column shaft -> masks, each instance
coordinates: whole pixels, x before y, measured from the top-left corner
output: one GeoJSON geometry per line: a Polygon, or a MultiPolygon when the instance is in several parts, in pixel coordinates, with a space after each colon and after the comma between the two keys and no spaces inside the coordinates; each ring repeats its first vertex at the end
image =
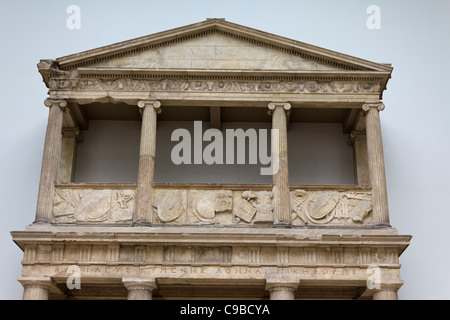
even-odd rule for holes
{"type": "Polygon", "coordinates": [[[58,165],[61,143],[61,134],[63,119],[63,108],[65,108],[68,103],[64,100],[59,100],[47,99],[44,104],[49,107],[49,114],[45,140],[39,188],[37,205],[36,218],[35,222],[48,223],[51,221],[52,213],[52,207],[54,188],[54,184],[57,179],[58,165]]]}
{"type": "Polygon", "coordinates": [[[275,288],[272,288],[270,291],[270,300],[294,300],[294,290],[293,288],[285,287],[279,287],[275,288]]]}
{"type": "Polygon", "coordinates": [[[152,300],[152,290],[151,290],[148,288],[132,288],[128,290],[127,300],[152,300]]]}
{"type": "Polygon", "coordinates": [[[394,290],[378,290],[380,291],[375,291],[373,295],[373,300],[398,300],[398,296],[396,291],[394,290]]]}
{"type": "Polygon", "coordinates": [[[151,224],[153,207],[153,190],[152,186],[154,174],[154,168],[156,144],[157,110],[161,105],[159,101],[141,101],[137,104],[142,110],[142,121],[140,147],[139,165],[138,174],[138,184],[136,196],[137,203],[135,212],[134,223],[140,225],[147,225],[151,224]]]}
{"type": "Polygon", "coordinates": [[[389,218],[385,172],[384,158],[382,142],[381,128],[379,115],[379,111],[384,109],[384,105],[381,103],[377,104],[367,104],[363,106],[363,109],[367,111],[366,118],[366,127],[367,145],[368,161],[370,180],[372,187],[372,196],[373,218],[374,224],[389,226],[389,218]]]}
{"type": "MultiPolygon", "coordinates": [[[[287,119],[286,112],[291,107],[289,103],[270,103],[269,108],[272,112],[272,129],[278,130],[278,141],[272,141],[272,157],[278,158],[278,168],[275,168],[273,176],[273,182],[274,186],[273,190],[274,194],[273,203],[274,221],[274,225],[279,226],[287,226],[290,222],[290,196],[288,175],[287,132],[287,119]]],[[[272,162],[277,162],[273,158],[272,162]]]]}
{"type": "Polygon", "coordinates": [[[354,167],[355,179],[355,183],[359,185],[370,185],[370,179],[368,165],[367,145],[365,133],[361,132],[352,132],[350,135],[350,141],[353,148],[354,167]]]}
{"type": "Polygon", "coordinates": [[[73,181],[75,172],[76,160],[78,143],[82,140],[80,133],[78,128],[63,128],[62,133],[61,150],[58,173],[58,183],[69,183],[73,181]]]}

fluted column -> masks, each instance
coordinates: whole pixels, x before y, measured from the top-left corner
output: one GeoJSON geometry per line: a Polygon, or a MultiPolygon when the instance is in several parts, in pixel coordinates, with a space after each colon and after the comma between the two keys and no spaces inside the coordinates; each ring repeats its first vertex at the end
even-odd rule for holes
{"type": "Polygon", "coordinates": [[[288,176],[287,132],[287,114],[292,106],[289,103],[283,102],[281,103],[268,103],[269,110],[272,114],[272,129],[276,131],[272,136],[272,163],[279,164],[274,166],[273,181],[274,186],[273,191],[274,195],[273,200],[274,226],[283,227],[290,225],[290,196],[288,176]]]}
{"type": "Polygon", "coordinates": [[[389,216],[387,194],[384,159],[379,111],[384,110],[384,104],[380,102],[381,103],[365,104],[363,105],[363,109],[366,113],[366,128],[367,146],[368,162],[370,181],[372,189],[373,223],[381,227],[385,226],[389,226],[389,216]]]}
{"type": "Polygon", "coordinates": [[[295,291],[298,287],[300,281],[289,281],[274,279],[275,280],[268,279],[266,282],[266,288],[270,293],[270,300],[294,300],[295,295],[295,291]]]}
{"type": "Polygon", "coordinates": [[[157,113],[160,113],[161,102],[154,100],[138,101],[138,105],[141,110],[142,116],[141,137],[140,146],[138,177],[138,184],[136,196],[136,206],[133,219],[134,225],[151,225],[153,206],[153,190],[152,186],[154,175],[154,168],[156,144],[157,113]]]}
{"type": "Polygon", "coordinates": [[[155,279],[151,279],[129,278],[123,278],[122,281],[128,290],[127,300],[152,300],[152,294],[153,290],[157,288],[155,279]]]}
{"type": "Polygon", "coordinates": [[[79,129],[74,127],[75,128],[63,128],[62,131],[61,152],[60,157],[58,173],[58,177],[57,179],[58,183],[69,183],[73,181],[75,172],[76,160],[77,151],[78,143],[82,141],[82,136],[79,129]]]}
{"type": "Polygon", "coordinates": [[[52,281],[50,277],[21,277],[17,280],[23,285],[24,289],[23,296],[23,300],[48,300],[49,294],[49,290],[52,285],[52,281]]]}
{"type": "Polygon", "coordinates": [[[54,184],[57,179],[58,165],[61,143],[61,134],[63,119],[63,112],[68,103],[64,100],[46,99],[44,103],[49,109],[49,114],[45,140],[39,188],[35,223],[48,223],[51,221],[52,213],[52,207],[54,188],[54,184]]]}

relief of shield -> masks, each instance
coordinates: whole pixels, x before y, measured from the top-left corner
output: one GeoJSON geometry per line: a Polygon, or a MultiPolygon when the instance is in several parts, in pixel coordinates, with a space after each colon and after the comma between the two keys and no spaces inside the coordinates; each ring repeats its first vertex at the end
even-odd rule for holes
{"type": "Polygon", "coordinates": [[[102,222],[107,220],[111,206],[111,190],[89,190],[80,194],[80,201],[76,207],[74,211],[74,218],[78,221],[89,221],[102,222]]]}
{"type": "Polygon", "coordinates": [[[171,191],[166,193],[159,204],[157,210],[157,214],[159,219],[164,222],[169,222],[173,221],[177,219],[184,213],[185,209],[183,203],[182,196],[180,190],[171,191]]]}
{"type": "Polygon", "coordinates": [[[314,199],[310,205],[309,211],[309,215],[314,219],[320,220],[321,219],[325,218],[335,207],[337,203],[337,200],[333,194],[333,193],[329,192],[325,192],[320,194],[314,199]]]}

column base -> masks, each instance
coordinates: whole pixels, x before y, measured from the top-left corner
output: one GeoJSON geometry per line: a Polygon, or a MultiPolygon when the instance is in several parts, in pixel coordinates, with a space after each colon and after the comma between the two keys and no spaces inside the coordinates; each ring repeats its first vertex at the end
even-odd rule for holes
{"type": "Polygon", "coordinates": [[[46,218],[39,218],[35,220],[32,224],[51,224],[51,220],[46,218]]]}
{"type": "Polygon", "coordinates": [[[392,226],[387,222],[379,222],[381,223],[377,223],[373,225],[374,230],[375,229],[388,228],[392,228],[392,226]]]}
{"type": "Polygon", "coordinates": [[[279,223],[275,223],[271,226],[274,228],[291,228],[291,225],[289,223],[283,222],[277,222],[279,223]]]}
{"type": "Polygon", "coordinates": [[[142,220],[138,221],[132,223],[132,227],[142,227],[140,226],[151,227],[152,225],[152,223],[148,221],[142,220]]]}

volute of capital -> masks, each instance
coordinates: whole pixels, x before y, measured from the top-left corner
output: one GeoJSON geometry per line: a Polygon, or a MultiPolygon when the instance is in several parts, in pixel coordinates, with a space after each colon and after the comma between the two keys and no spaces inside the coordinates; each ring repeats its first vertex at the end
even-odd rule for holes
{"type": "Polygon", "coordinates": [[[56,99],[48,98],[44,101],[44,105],[50,108],[50,107],[54,106],[58,106],[63,109],[65,109],[67,106],[67,101],[62,99],[56,99]]]}
{"type": "Polygon", "coordinates": [[[363,111],[368,112],[371,108],[375,108],[379,111],[380,111],[384,110],[385,106],[384,103],[380,102],[376,103],[368,103],[363,105],[362,107],[363,111]]]}
{"type": "Polygon", "coordinates": [[[268,114],[271,115],[276,108],[283,108],[286,112],[288,114],[290,113],[291,105],[290,103],[286,102],[272,102],[268,104],[268,114]]]}
{"type": "Polygon", "coordinates": [[[137,104],[140,109],[141,114],[143,110],[147,107],[153,107],[157,113],[158,114],[162,112],[161,106],[161,102],[157,100],[140,100],[137,104]]]}

